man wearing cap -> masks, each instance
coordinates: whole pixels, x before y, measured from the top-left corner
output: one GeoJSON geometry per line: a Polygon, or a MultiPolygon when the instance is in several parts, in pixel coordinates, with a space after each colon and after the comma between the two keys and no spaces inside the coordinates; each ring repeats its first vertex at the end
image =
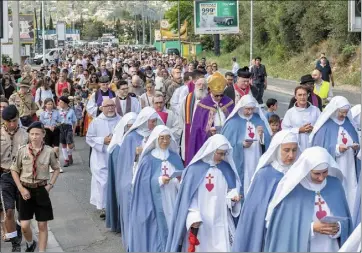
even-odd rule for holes
{"type": "MultiPolygon", "coordinates": [[[[28,139],[28,135],[24,129],[19,127],[19,115],[18,111],[14,105],[10,105],[2,110],[2,115],[3,123],[1,126],[1,143],[0,156],[1,160],[0,175],[1,192],[3,204],[2,209],[4,209],[6,213],[5,226],[6,232],[5,237],[12,242],[12,252],[20,252],[21,234],[20,229],[16,230],[16,224],[14,215],[15,213],[15,203],[18,203],[18,194],[19,194],[14,181],[11,175],[10,169],[12,162],[16,157],[16,153],[20,146],[25,145],[28,139]]],[[[17,208],[19,210],[18,205],[17,208]]]]}
{"type": "Polygon", "coordinates": [[[35,114],[38,109],[37,105],[35,103],[31,94],[29,91],[31,85],[30,81],[30,77],[25,77],[19,84],[20,88],[18,92],[11,95],[9,99],[9,104],[14,104],[19,112],[20,119],[23,126],[27,127],[31,124],[33,115],[35,114]]]}
{"type": "Polygon", "coordinates": [[[39,252],[45,252],[47,244],[48,232],[47,222],[53,219],[53,212],[51,202],[49,196],[49,191],[53,188],[58,176],[60,172],[60,166],[56,154],[52,148],[43,144],[45,133],[45,129],[42,123],[37,121],[32,123],[28,129],[30,143],[20,147],[10,168],[13,179],[21,195],[19,199],[19,216],[23,233],[26,243],[26,252],[34,252],[37,244],[32,235],[32,231],[30,225],[34,215],[38,223],[39,233],[39,252]],[[50,179],[49,165],[54,171],[50,179]]]}
{"type": "MultiPolygon", "coordinates": [[[[308,102],[315,106],[319,108],[320,111],[322,111],[322,100],[318,95],[314,93],[314,80],[312,76],[310,75],[305,75],[301,77],[300,85],[306,87],[308,90],[308,102]]],[[[296,102],[296,98],[294,97],[292,97],[290,101],[289,107],[288,109],[292,108],[296,102]]]]}
{"type": "Polygon", "coordinates": [[[60,132],[60,144],[62,144],[62,151],[64,158],[65,162],[64,167],[68,167],[68,166],[73,164],[72,152],[74,147],[74,136],[77,120],[75,113],[73,109],[69,107],[70,99],[69,101],[68,97],[63,96],[59,98],[59,106],[60,124],[59,128],[60,132]]]}
{"type": "Polygon", "coordinates": [[[88,114],[90,115],[94,118],[98,116],[101,112],[100,108],[102,104],[103,100],[108,98],[111,99],[117,96],[115,94],[108,86],[110,80],[108,76],[101,76],[99,79],[99,88],[96,92],[92,94],[87,104],[86,109],[88,114]]]}
{"type": "Polygon", "coordinates": [[[234,108],[234,102],[229,98],[224,95],[224,90],[226,86],[226,80],[223,75],[216,71],[213,75],[208,78],[208,87],[210,90],[210,94],[199,102],[193,118],[198,120],[193,120],[191,127],[190,140],[192,140],[188,144],[186,164],[188,164],[196,153],[209,137],[215,134],[220,132],[223,126],[226,119],[234,108]]]}

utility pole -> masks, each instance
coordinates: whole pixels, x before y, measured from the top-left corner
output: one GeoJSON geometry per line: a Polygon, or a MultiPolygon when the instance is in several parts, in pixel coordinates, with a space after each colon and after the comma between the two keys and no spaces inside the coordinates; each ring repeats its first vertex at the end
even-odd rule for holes
{"type": "Polygon", "coordinates": [[[148,18],[149,26],[150,34],[149,45],[152,45],[152,19],[150,18],[148,18]]]}
{"type": "Polygon", "coordinates": [[[135,44],[139,44],[137,42],[137,33],[138,35],[137,28],[137,15],[135,15],[135,44]]]}
{"type": "MultiPolygon", "coordinates": [[[[42,42],[43,46],[43,64],[46,65],[45,49],[45,24],[43,24],[42,29],[42,40],[43,44],[42,42]]],[[[42,13],[41,15],[43,21],[44,19],[44,1],[42,1],[42,13]]]]}
{"type": "Polygon", "coordinates": [[[253,0],[250,0],[250,58],[249,65],[251,64],[253,57],[253,0]]]}
{"type": "Polygon", "coordinates": [[[19,1],[12,1],[12,13],[13,33],[13,62],[16,63],[21,64],[20,43],[20,36],[19,17],[19,1]]]}
{"type": "Polygon", "coordinates": [[[178,34],[179,50],[181,56],[181,36],[180,25],[181,27],[180,22],[180,0],[178,0],[178,34]]]}
{"type": "Polygon", "coordinates": [[[142,44],[144,45],[146,44],[145,39],[145,22],[144,9],[145,7],[143,2],[142,4],[142,8],[141,6],[142,10],[142,15],[141,13],[142,17],[142,44]]]}

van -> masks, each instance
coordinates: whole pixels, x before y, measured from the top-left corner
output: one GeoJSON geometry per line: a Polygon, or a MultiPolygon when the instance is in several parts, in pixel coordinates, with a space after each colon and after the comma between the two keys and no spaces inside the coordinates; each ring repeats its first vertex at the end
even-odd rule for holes
{"type": "Polygon", "coordinates": [[[165,53],[165,54],[169,55],[173,55],[174,54],[178,56],[180,56],[180,53],[178,48],[166,48],[165,53]]]}
{"type": "MultiPolygon", "coordinates": [[[[45,54],[46,64],[50,64],[55,62],[53,56],[56,51],[58,52],[59,58],[62,53],[62,48],[55,48],[51,49],[46,49],[45,54]]],[[[35,64],[39,65],[43,63],[43,54],[36,54],[33,60],[35,64]]]]}

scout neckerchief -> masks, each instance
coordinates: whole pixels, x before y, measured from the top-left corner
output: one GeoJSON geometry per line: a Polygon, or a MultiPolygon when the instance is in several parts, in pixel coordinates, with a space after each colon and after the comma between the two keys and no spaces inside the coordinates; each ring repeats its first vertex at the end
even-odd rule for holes
{"type": "Polygon", "coordinates": [[[29,154],[32,156],[33,160],[33,172],[32,170],[33,174],[33,175],[34,180],[37,174],[37,163],[36,165],[37,160],[44,148],[44,145],[42,144],[40,151],[35,154],[34,155],[34,151],[36,152],[33,148],[31,143],[29,143],[28,148],[29,154]]]}
{"type": "Polygon", "coordinates": [[[19,126],[17,126],[17,128],[13,131],[9,131],[8,127],[4,124],[3,125],[3,126],[5,130],[8,134],[10,137],[11,142],[10,147],[10,155],[12,155],[13,147],[13,140],[14,136],[17,132],[19,128],[19,126]]]}
{"type": "Polygon", "coordinates": [[[24,106],[25,105],[29,111],[30,110],[31,110],[27,104],[25,100],[25,95],[20,93],[19,91],[18,94],[23,103],[22,104],[21,106],[23,110],[24,106]]]}
{"type": "Polygon", "coordinates": [[[68,107],[68,110],[62,109],[60,114],[64,119],[63,125],[64,124],[66,123],[66,118],[69,111],[70,107],[68,107]]]}

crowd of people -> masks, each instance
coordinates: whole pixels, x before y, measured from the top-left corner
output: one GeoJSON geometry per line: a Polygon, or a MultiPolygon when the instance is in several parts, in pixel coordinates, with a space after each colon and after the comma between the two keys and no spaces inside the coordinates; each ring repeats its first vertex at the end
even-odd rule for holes
{"type": "Polygon", "coordinates": [[[351,106],[346,97],[332,96],[333,78],[328,61],[323,54],[311,73],[302,76],[290,102],[289,109],[283,117],[277,116],[278,100],[269,97],[264,104],[264,91],[267,87],[267,72],[259,57],[255,58],[250,66],[240,68],[234,56],[232,72],[221,73],[216,62],[210,63],[205,59],[189,61],[176,55],[167,55],[153,51],[137,51],[128,48],[66,49],[49,68],[43,64],[38,71],[27,64],[20,69],[17,63],[1,76],[1,202],[3,239],[12,243],[12,252],[21,252],[20,244],[24,235],[27,252],[33,252],[38,244],[40,253],[46,250],[48,229],[46,223],[54,218],[49,193],[63,169],[72,166],[76,135],[83,137],[90,147],[89,166],[92,174],[90,203],[96,207],[107,228],[121,235],[123,249],[132,252],[167,252],[171,251],[208,252],[316,251],[321,252],[360,251],[360,121],[361,105],[351,106]],[[35,240],[29,227],[34,215],[39,227],[39,239],[35,240]],[[60,166],[59,157],[60,150],[65,163],[60,166]]]}

